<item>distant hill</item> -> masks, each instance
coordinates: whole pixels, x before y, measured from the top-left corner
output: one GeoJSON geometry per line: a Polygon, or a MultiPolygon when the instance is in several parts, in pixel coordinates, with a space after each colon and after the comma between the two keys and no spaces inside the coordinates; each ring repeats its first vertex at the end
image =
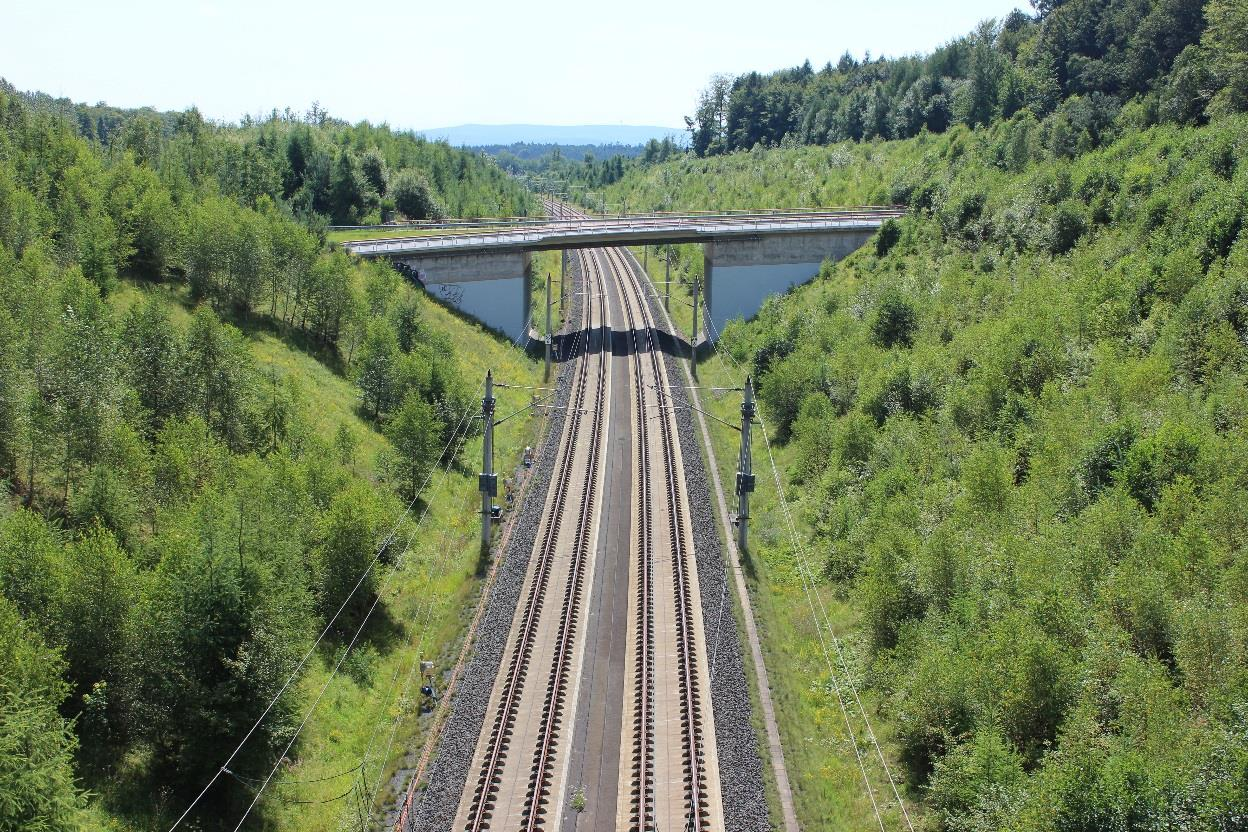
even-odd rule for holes
{"type": "Polygon", "coordinates": [[[652,139],[661,139],[670,136],[683,145],[686,134],[685,129],[672,127],[625,125],[577,125],[573,126],[520,124],[502,125],[467,124],[457,126],[425,129],[418,131],[431,140],[445,140],[456,146],[510,145],[523,142],[528,143],[570,145],[641,145],[652,139]]]}
{"type": "Polygon", "coordinates": [[[563,158],[578,161],[582,160],[586,154],[591,154],[597,159],[603,159],[619,156],[634,158],[641,156],[645,151],[645,145],[637,144],[614,144],[574,145],[558,143],[538,143],[519,142],[505,145],[474,145],[469,149],[482,152],[500,159],[504,159],[511,156],[523,161],[537,160],[550,155],[557,149],[563,158]]]}

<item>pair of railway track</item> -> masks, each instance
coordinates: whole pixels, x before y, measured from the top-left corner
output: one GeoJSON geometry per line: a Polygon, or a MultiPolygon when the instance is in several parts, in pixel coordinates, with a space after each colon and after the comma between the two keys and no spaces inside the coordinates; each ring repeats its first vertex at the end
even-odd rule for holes
{"type": "Polygon", "coordinates": [[[623,251],[609,249],[579,254],[584,280],[582,334],[555,469],[504,661],[495,684],[487,720],[457,819],[457,828],[471,832],[550,829],[561,824],[561,801],[568,795],[567,760],[581,664],[577,640],[584,641],[584,610],[595,564],[597,535],[602,513],[626,508],[601,504],[610,418],[611,356],[622,345],[628,357],[631,414],[615,426],[632,434],[633,457],[629,567],[628,646],[624,678],[631,680],[622,709],[616,828],[636,830],[708,829],[722,822],[713,734],[703,702],[708,690],[692,541],[675,418],[658,331],[639,278],[623,251]],[[612,327],[608,296],[618,294],[622,328],[612,327]]]}
{"type": "Polygon", "coordinates": [[[699,618],[695,606],[692,545],[687,519],[688,509],[672,404],[657,328],[637,275],[620,251],[608,249],[603,255],[621,277],[621,300],[632,341],[635,457],[634,543],[637,553],[630,593],[634,604],[632,675],[634,681],[633,708],[630,717],[633,736],[630,772],[628,829],[656,830],[660,816],[670,822],[677,812],[688,819],[680,828],[706,829],[710,819],[702,699],[704,687],[698,673],[699,618]],[[657,770],[664,760],[661,745],[674,746],[680,756],[678,789],[669,751],[665,773],[657,770]],[[656,726],[671,723],[659,717],[664,709],[675,713],[678,731],[660,735],[656,726]],[[664,702],[655,696],[660,681],[675,682],[675,696],[664,702]],[[662,663],[656,659],[666,633],[675,661],[662,663]],[[662,800],[658,788],[666,787],[666,800],[662,800]],[[651,431],[651,421],[658,421],[658,431],[651,431]],[[660,621],[671,623],[664,634],[660,621]]]}

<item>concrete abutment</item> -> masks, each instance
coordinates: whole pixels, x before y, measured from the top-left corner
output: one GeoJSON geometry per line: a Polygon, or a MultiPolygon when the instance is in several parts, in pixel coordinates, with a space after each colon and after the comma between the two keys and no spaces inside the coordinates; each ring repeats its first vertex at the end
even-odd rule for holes
{"type": "MultiPolygon", "coordinates": [[[[783,293],[814,278],[825,260],[839,261],[859,248],[875,234],[875,227],[859,226],[829,230],[720,236],[691,241],[703,244],[705,277],[703,318],[698,329],[708,341],[718,338],[727,322],[739,317],[747,319],[755,316],[769,296],[783,293]]],[[[529,249],[510,248],[502,250],[393,255],[391,259],[423,286],[430,295],[519,343],[529,333],[533,283],[529,249]]],[[[636,239],[632,244],[655,244],[656,240],[636,239]]]]}

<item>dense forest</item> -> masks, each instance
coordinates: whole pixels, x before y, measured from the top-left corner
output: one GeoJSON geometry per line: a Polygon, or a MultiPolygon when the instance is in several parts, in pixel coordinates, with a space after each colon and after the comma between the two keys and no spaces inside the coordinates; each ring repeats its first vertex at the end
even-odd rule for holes
{"type": "Polygon", "coordinates": [[[362,122],[354,126],[334,118],[315,103],[306,114],[275,110],[263,118],[248,117],[230,128],[207,123],[195,108],[179,113],[160,113],[150,110],[124,110],[102,104],[84,105],[38,93],[19,93],[0,78],[0,89],[35,112],[59,116],[73,125],[80,136],[105,150],[115,147],[132,152],[135,163],[159,168],[164,154],[172,153],[187,176],[197,181],[215,179],[217,191],[248,207],[257,208],[264,197],[282,204],[289,214],[314,231],[323,224],[372,224],[400,213],[410,219],[527,215],[534,207],[527,194],[490,159],[412,134],[362,122]]]}
{"type": "MultiPolygon", "coordinates": [[[[755,134],[762,122],[730,115],[703,154],[628,172],[605,196],[641,209],[896,203],[909,210],[846,262],[825,265],[814,283],[770,300],[755,320],[728,325],[703,382],[728,386],[754,374],[785,484],[836,619],[921,814],[933,828],[952,830],[1238,830],[1248,815],[1248,320],[1248,133],[1247,6],[1228,3],[1095,3],[1074,0],[979,32],[926,58],[739,79],[728,88],[738,104],[755,88],[793,93],[780,132],[755,134]],[[1026,91],[1014,113],[996,101],[981,117],[968,115],[976,87],[954,84],[949,123],[896,131],[891,102],[962,50],[1010,73],[1055,66],[1053,97],[1036,103],[1026,91]],[[869,141],[797,146],[838,137],[849,102],[869,94],[888,105],[869,141]],[[1131,44],[1144,44],[1158,60],[1141,61],[1131,44]],[[827,112],[832,133],[800,131],[822,122],[827,112]],[[904,71],[916,77],[908,87],[888,81],[904,71]]],[[[824,664],[795,564],[799,558],[774,497],[761,493],[752,558],[787,752],[798,762],[798,813],[814,827],[845,807],[856,777],[853,736],[837,735],[836,681],[824,664]],[[811,724],[825,726],[826,749],[812,752],[811,724]],[[835,796],[824,783],[847,770],[835,796]]],[[[865,795],[856,822],[874,823],[865,795]]],[[[694,274],[701,253],[681,260],[694,274]]]]}
{"type": "MultiPolygon", "coordinates": [[[[343,124],[319,112],[237,125],[209,124],[195,110],[174,114],[72,105],[0,88],[0,830],[63,830],[99,826],[83,819],[87,787],[104,790],[145,829],[166,822],[207,782],[216,782],[192,819],[208,829],[252,800],[255,780],[219,778],[221,762],[278,693],[322,628],[329,659],[377,602],[377,588],[411,541],[408,511],[431,468],[452,458],[476,424],[462,416],[476,404],[454,345],[425,321],[425,302],[386,265],[354,261],[323,243],[326,222],[375,221],[390,203],[407,216],[528,210],[531,198],[487,159],[380,127],[343,124]],[[305,380],[258,363],[253,346],[265,334],[289,356],[306,355],[355,386],[357,415],[333,428],[308,403],[325,401],[305,380]]],[[[230,768],[240,777],[261,777],[293,736],[304,693],[293,689],[282,696],[230,768]]]]}
{"type": "MultiPolygon", "coordinates": [[[[642,144],[631,145],[614,143],[597,145],[575,145],[529,142],[518,142],[504,145],[484,145],[472,146],[472,150],[483,152],[494,157],[504,169],[514,173],[523,171],[528,163],[535,162],[543,158],[557,154],[562,157],[577,159],[589,154],[604,158],[618,156],[633,158],[643,155],[648,145],[642,144]]],[[[657,140],[651,140],[653,144],[658,144],[657,140]]]]}
{"type": "Polygon", "coordinates": [[[752,72],[735,77],[716,76],[702,95],[693,117],[687,118],[695,154],[702,156],[783,144],[825,144],[844,140],[901,139],[927,132],[940,133],[957,124],[975,127],[1026,112],[1039,121],[1051,146],[1066,154],[1084,151],[1112,138],[1125,125],[1141,127],[1160,122],[1199,124],[1218,114],[1248,110],[1248,12],[1241,0],[1033,0],[1035,16],[1016,10],[1001,21],[987,20],[974,31],[923,56],[858,60],[848,54],[816,71],[810,64],[767,74],[752,72]]]}

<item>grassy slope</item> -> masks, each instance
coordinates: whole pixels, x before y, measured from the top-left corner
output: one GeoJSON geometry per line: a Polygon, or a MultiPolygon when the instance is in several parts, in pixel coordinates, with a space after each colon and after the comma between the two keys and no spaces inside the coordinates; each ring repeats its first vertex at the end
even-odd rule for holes
{"type": "MultiPolygon", "coordinates": [[[[434,661],[439,673],[449,669],[468,618],[462,612],[479,592],[478,562],[479,502],[475,480],[481,452],[481,438],[472,439],[463,453],[463,467],[435,475],[416,510],[429,512],[411,540],[408,560],[388,587],[387,608],[394,629],[381,652],[370,645],[348,661],[329,687],[303,734],[297,758],[277,778],[266,796],[266,828],[274,830],[336,830],[344,812],[353,817],[351,799],[331,800],[351,788],[357,775],[331,776],[354,769],[371,748],[365,771],[370,791],[380,781],[383,792],[376,804],[382,805],[389,778],[406,750],[421,747],[425,720],[415,716],[420,678],[408,682],[412,662],[420,658],[434,661]],[[297,782],[330,777],[312,785],[297,782]]],[[[247,332],[258,367],[297,376],[304,392],[303,416],[321,437],[331,441],[339,425],[346,423],[359,439],[359,473],[373,478],[376,454],[389,443],[357,412],[358,392],[353,383],[316,358],[261,328],[247,332]]],[[[541,365],[477,325],[422,297],[422,322],[450,337],[466,379],[482,379],[489,368],[498,380],[520,385],[540,384],[541,365]]],[[[539,419],[522,415],[496,432],[496,468],[505,474],[518,466],[522,448],[535,443],[539,419]]],[[[164,298],[176,323],[186,323],[190,313],[186,294],[147,284],[126,283],[111,299],[123,311],[146,295],[164,298]]],[[[312,704],[337,658],[322,652],[300,683],[303,703],[312,704]]],[[[525,390],[498,389],[498,412],[505,415],[528,403],[525,390]]],[[[102,828],[127,829],[96,805],[92,818],[102,828]]],[[[129,828],[163,829],[159,817],[129,828]]],[[[151,805],[150,797],[131,804],[151,805]]]]}
{"type": "MultiPolygon", "coordinates": [[[[1228,322],[1218,320],[1221,294],[1243,262],[1244,234],[1224,266],[1216,254],[1202,277],[1201,257],[1231,249],[1246,170],[1233,162],[1244,124],[1203,131],[1156,127],[1073,163],[1048,161],[1024,132],[923,137],[903,142],[745,153],[709,160],[687,159],[624,179],[613,197],[650,208],[735,208],[753,205],[885,202],[900,182],[921,182],[937,170],[955,172],[934,194],[939,216],[905,224],[902,243],[891,258],[864,251],[768,308],[763,319],[729,333],[741,359],[777,336],[808,344],[799,358],[835,390],[848,384],[851,408],[869,410],[876,392],[889,415],[862,470],[849,466],[789,487],[804,535],[823,522],[815,568],[867,569],[866,577],[825,585],[835,628],[847,636],[854,666],[892,699],[873,720],[882,736],[905,723],[939,732],[940,695],[1011,737],[1034,737],[1017,710],[1057,700],[1071,703],[1066,753],[1038,776],[1010,782],[1028,829],[1060,811],[1103,811],[1124,818],[1186,781],[1199,750],[1215,745],[1242,670],[1245,621],[1222,606],[1243,595],[1233,553],[1244,544],[1225,492],[1242,479],[1242,417],[1228,416],[1226,399],[1243,393],[1244,344],[1228,322]],[[1118,413],[1137,420],[1142,440],[1153,442],[1161,425],[1182,425],[1199,441],[1199,479],[1174,481],[1155,518],[1121,510],[1125,488],[1113,488],[1083,513],[1078,471],[1118,413]],[[884,592],[913,591],[921,604],[951,603],[931,590],[932,523],[966,536],[956,579],[967,605],[981,597],[984,632],[929,661],[921,655],[959,632],[956,624],[910,620],[884,592]],[[1144,731],[1127,722],[1099,727],[1086,714],[1097,706],[1094,687],[1061,690],[1073,668],[1096,684],[1139,685],[1127,675],[1105,681],[1104,650],[1121,651],[1123,667],[1165,693],[1141,707],[1144,731]],[[1072,629],[1052,636],[1029,633],[1063,669],[1054,690],[1029,689],[1008,660],[1010,627],[1053,628],[1056,615],[1072,629]],[[897,287],[919,313],[913,350],[881,349],[862,334],[886,287],[897,287]],[[1009,522],[976,507],[976,467],[1008,463],[1031,472],[1002,495],[1009,522]],[[893,416],[886,386],[904,367],[915,398],[931,384],[938,410],[893,416]],[[1227,626],[1224,658],[1215,674],[1194,658],[1212,649],[1193,622],[1208,615],[1227,626]],[[1103,526],[1111,516],[1131,536],[1168,552],[1163,566],[1147,548],[1126,555],[1112,549],[1103,526]],[[1104,777],[1094,809],[1061,810],[1082,800],[1071,769],[1086,752],[1094,762],[1081,778],[1104,777]],[[1069,255],[1050,256],[1064,211],[1081,217],[1087,232],[1069,255]],[[980,401],[997,384],[1035,385],[1036,394],[1009,392],[1023,422],[980,401]],[[891,625],[911,642],[873,666],[867,638],[886,639],[891,625]],[[1167,648],[1190,652],[1197,664],[1179,672],[1177,690],[1163,684],[1167,648]],[[960,694],[947,691],[957,672],[980,677],[980,686],[960,694]],[[897,577],[887,573],[889,544],[909,560],[897,577]],[[986,198],[980,221],[964,211],[975,192],[986,198]],[[1137,773],[1113,774],[1134,767],[1141,751],[1158,760],[1137,773]],[[1115,777],[1150,778],[1150,785],[1121,789],[1115,777]],[[1157,608],[1162,624],[1124,608],[1157,608]],[[1160,744],[1149,723],[1173,725],[1160,744]],[[1164,573],[1164,598],[1147,588],[1164,573]],[[1021,145],[1026,164],[1009,158],[1021,145]],[[1016,605],[1031,612],[1001,617],[1016,605]]],[[[799,811],[806,828],[866,828],[874,823],[834,697],[817,688],[828,678],[776,508],[764,451],[756,446],[755,562],[751,590],[760,615],[799,811]]],[[[800,479],[803,449],[796,443],[776,449],[778,466],[790,484],[800,479]]],[[[738,386],[745,370],[704,364],[703,384],[738,386]]],[[[732,431],[715,427],[717,450],[726,474],[736,451],[732,431]]],[[[716,415],[735,421],[735,399],[711,404],[716,415]]]]}
{"type": "MultiPolygon", "coordinates": [[[[551,282],[551,319],[553,328],[557,331],[560,327],[563,313],[560,291],[560,251],[542,251],[533,253],[530,266],[532,277],[531,314],[532,325],[537,333],[544,335],[546,330],[545,307],[545,292],[547,275],[551,282]]],[[[571,291],[572,286],[565,281],[564,291],[571,291]]]]}
{"type": "MultiPolygon", "coordinates": [[[[808,598],[802,587],[763,443],[757,440],[753,450],[759,485],[753,499],[753,551],[746,561],[747,577],[760,631],[799,821],[807,829],[866,829],[878,824],[839,699],[833,694],[832,681],[808,598]]],[[[928,139],[905,142],[856,144],[744,153],[708,159],[684,158],[622,181],[615,188],[640,210],[723,210],[776,207],[810,207],[888,203],[888,176],[906,160],[921,152],[928,139]]],[[[903,823],[888,781],[850,699],[846,704],[870,787],[892,827],[903,823]]],[[[734,481],[739,434],[714,421],[709,423],[724,484],[734,481]]],[[[746,371],[717,356],[703,362],[699,380],[705,386],[740,387],[746,371]]],[[[856,610],[826,586],[820,588],[837,636],[854,633],[860,620],[856,610]]],[[[672,284],[671,314],[678,327],[688,335],[692,318],[688,284],[672,284]]],[[[733,424],[739,420],[739,393],[702,399],[710,413],[733,424]]],[[[886,749],[890,726],[867,698],[867,715],[886,749]]],[[[792,461],[792,448],[775,447],[777,464],[783,474],[792,461]]],[[[653,280],[663,281],[662,263],[652,256],[648,265],[653,280]]],[[[895,770],[895,751],[885,755],[895,770]]]]}

